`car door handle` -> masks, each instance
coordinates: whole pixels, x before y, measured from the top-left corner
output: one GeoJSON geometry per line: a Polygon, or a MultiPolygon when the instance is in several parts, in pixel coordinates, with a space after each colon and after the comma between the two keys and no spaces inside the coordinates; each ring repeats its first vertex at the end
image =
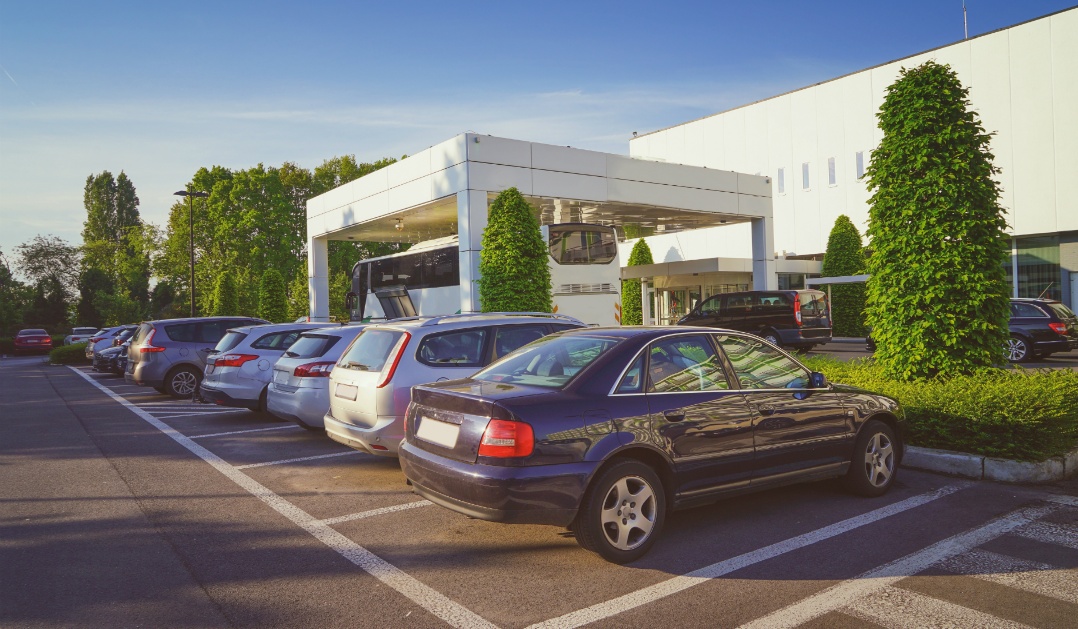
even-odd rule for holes
{"type": "Polygon", "coordinates": [[[679,422],[684,420],[686,416],[684,409],[673,409],[664,411],[663,414],[667,421],[674,422],[679,422]]]}
{"type": "Polygon", "coordinates": [[[758,414],[765,415],[771,415],[775,413],[776,409],[774,405],[770,404],[758,404],[756,406],[758,414]]]}

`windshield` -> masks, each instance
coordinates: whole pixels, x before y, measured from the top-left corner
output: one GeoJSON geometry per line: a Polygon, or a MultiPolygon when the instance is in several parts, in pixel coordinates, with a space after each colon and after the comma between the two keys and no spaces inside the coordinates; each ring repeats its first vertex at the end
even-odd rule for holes
{"type": "Polygon", "coordinates": [[[514,383],[551,388],[559,388],[569,383],[575,376],[583,371],[601,355],[620,341],[614,339],[574,336],[556,336],[542,338],[508,355],[471,377],[476,380],[493,382],[514,383]]]}
{"type": "Polygon", "coordinates": [[[237,346],[247,337],[246,333],[235,331],[229,331],[222,337],[215,347],[215,352],[222,353],[230,351],[237,346]]]}
{"type": "Polygon", "coordinates": [[[284,355],[293,358],[308,358],[321,357],[340,340],[340,337],[323,335],[307,334],[302,334],[289,348],[284,355]]]}

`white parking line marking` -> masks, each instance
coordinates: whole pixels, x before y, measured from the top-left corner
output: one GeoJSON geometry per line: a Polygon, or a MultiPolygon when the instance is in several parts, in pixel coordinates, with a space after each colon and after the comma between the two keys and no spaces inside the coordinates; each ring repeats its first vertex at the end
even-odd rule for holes
{"type": "Polygon", "coordinates": [[[1014,532],[1014,534],[1035,541],[1058,545],[1078,550],[1078,526],[1055,523],[1039,522],[1014,532]]]}
{"type": "Polygon", "coordinates": [[[533,625],[529,628],[551,628],[576,627],[607,618],[666,597],[746,567],[842,534],[928,503],[968,487],[969,483],[960,483],[943,487],[836,523],[705,567],[681,576],[670,579],[605,602],[533,625]]]}
{"type": "Polygon", "coordinates": [[[242,434],[258,432],[275,431],[300,428],[298,425],[292,424],[291,425],[241,430],[190,436],[191,439],[197,439],[230,435],[242,434]]]}
{"type": "Polygon", "coordinates": [[[229,414],[233,414],[237,412],[242,412],[242,409],[235,411],[205,412],[180,413],[178,412],[158,412],[154,414],[161,419],[169,419],[181,417],[202,416],[229,414]]]}
{"type": "Polygon", "coordinates": [[[205,448],[120,396],[99,385],[76,368],[72,370],[122,405],[206,462],[225,476],[360,568],[450,625],[458,628],[482,627],[494,629],[494,625],[463,606],[412,577],[285,500],[205,448]]]}
{"type": "Polygon", "coordinates": [[[361,452],[354,450],[349,451],[327,454],[281,460],[266,462],[247,464],[235,466],[235,469],[245,469],[276,465],[307,461],[321,459],[351,455],[361,454],[361,452]]]}
{"type": "Polygon", "coordinates": [[[861,619],[888,629],[921,629],[925,627],[976,627],[980,629],[1025,629],[1027,625],[1004,619],[966,607],[900,588],[887,586],[868,598],[856,601],[850,606],[841,610],[861,619]]]}
{"type": "Polygon", "coordinates": [[[1057,566],[1031,561],[983,550],[974,550],[942,562],[939,567],[954,573],[969,576],[1071,603],[1078,603],[1078,581],[1075,577],[1075,572],[1057,566]]]}
{"type": "Polygon", "coordinates": [[[412,502],[341,516],[326,519],[319,521],[323,524],[330,525],[351,521],[406,510],[418,507],[433,505],[430,501],[424,500],[420,500],[412,502]]]}
{"type": "Polygon", "coordinates": [[[826,589],[819,593],[741,626],[741,629],[774,629],[782,627],[795,627],[842,607],[852,605],[855,601],[866,598],[900,580],[919,573],[933,565],[972,549],[1022,526],[1039,519],[1054,510],[1054,505],[1022,509],[993,520],[986,524],[943,540],[926,548],[826,589]]]}

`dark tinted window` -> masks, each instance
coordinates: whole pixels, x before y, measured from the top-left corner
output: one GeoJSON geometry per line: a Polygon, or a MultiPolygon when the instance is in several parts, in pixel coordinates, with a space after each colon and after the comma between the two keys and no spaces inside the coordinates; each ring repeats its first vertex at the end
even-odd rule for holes
{"type": "Polygon", "coordinates": [[[705,300],[701,305],[699,311],[701,315],[718,316],[721,311],[721,307],[722,295],[716,295],[705,300]]]}
{"type": "Polygon", "coordinates": [[[364,371],[381,371],[388,359],[391,352],[403,335],[403,332],[394,330],[367,329],[362,332],[339,360],[337,364],[342,367],[364,371]]]}
{"type": "Polygon", "coordinates": [[[1021,318],[1034,317],[1047,318],[1048,315],[1032,304],[1021,302],[1011,302],[1010,304],[1011,318],[1021,318]]]}
{"type": "Polygon", "coordinates": [[[31,336],[48,335],[47,331],[43,329],[26,329],[18,332],[17,336],[31,336]]]}
{"type": "Polygon", "coordinates": [[[643,373],[645,358],[645,354],[641,353],[626,372],[616,390],[616,393],[640,393],[643,389],[643,373]]]}
{"type": "Polygon", "coordinates": [[[136,332],[131,340],[133,344],[137,343],[145,338],[148,334],[150,330],[154,329],[153,326],[148,323],[143,323],[138,327],[136,332]]]}
{"type": "Polygon", "coordinates": [[[768,313],[793,312],[793,307],[791,299],[787,295],[780,293],[757,293],[754,297],[754,312],[757,308],[760,312],[768,313]]]}
{"type": "Polygon", "coordinates": [[[303,334],[291,345],[285,353],[285,356],[297,358],[313,358],[323,356],[326,352],[340,341],[340,337],[323,335],[303,334]]]}
{"type": "Polygon", "coordinates": [[[214,349],[220,353],[228,352],[237,346],[248,336],[246,333],[235,331],[229,331],[217,344],[214,349]]]}
{"type": "Polygon", "coordinates": [[[752,294],[729,294],[724,297],[724,316],[730,317],[743,316],[750,312],[753,299],[752,294]]]}
{"type": "Polygon", "coordinates": [[[1062,319],[1067,320],[1074,319],[1076,315],[1072,310],[1062,303],[1051,303],[1047,305],[1062,319]]]}
{"type": "Polygon", "coordinates": [[[206,321],[198,325],[197,341],[216,344],[224,335],[229,327],[233,327],[240,322],[232,321],[227,322],[223,321],[206,321]]]}
{"type": "Polygon", "coordinates": [[[612,229],[595,226],[574,226],[551,226],[549,232],[549,249],[551,257],[558,263],[565,265],[588,264],[607,264],[617,256],[617,246],[615,233],[612,229]]]}
{"type": "Polygon", "coordinates": [[[704,336],[679,336],[656,342],[649,349],[648,392],[691,391],[703,391],[729,388],[721,363],[710,342],[704,336]]]}
{"type": "Polygon", "coordinates": [[[768,345],[761,340],[729,335],[714,335],[730,361],[743,389],[809,388],[809,372],[776,349],[768,345]]]}
{"type": "MultiPolygon", "coordinates": [[[[194,342],[196,339],[196,332],[197,324],[193,323],[184,323],[164,326],[165,332],[169,339],[178,342],[194,342]]],[[[216,342],[221,337],[219,337],[212,342],[216,342]]]]}
{"type": "Polygon", "coordinates": [[[521,347],[546,335],[547,331],[545,326],[541,325],[531,326],[508,326],[496,328],[495,336],[494,359],[499,358],[521,347]]]}
{"type": "Polygon", "coordinates": [[[488,331],[484,329],[467,330],[428,336],[423,339],[417,351],[417,355],[420,361],[433,366],[480,366],[482,362],[482,350],[488,331]]]}
{"type": "Polygon", "coordinates": [[[263,336],[251,344],[252,349],[283,351],[289,349],[296,341],[301,334],[301,330],[293,330],[289,331],[281,331],[263,336]]]}
{"type": "MultiPolygon", "coordinates": [[[[459,249],[455,247],[409,253],[381,260],[369,262],[370,284],[371,290],[398,285],[403,285],[410,289],[432,288],[459,285],[459,249]]],[[[360,275],[366,273],[361,270],[360,275]]]]}

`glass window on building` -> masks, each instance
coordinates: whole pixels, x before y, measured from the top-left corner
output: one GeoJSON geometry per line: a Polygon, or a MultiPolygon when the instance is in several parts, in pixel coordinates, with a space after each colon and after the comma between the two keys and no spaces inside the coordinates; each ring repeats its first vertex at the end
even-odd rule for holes
{"type": "Polygon", "coordinates": [[[828,157],[828,183],[831,187],[837,185],[836,161],[834,157],[828,157]]]}
{"type": "Polygon", "coordinates": [[[804,190],[810,190],[810,182],[809,163],[805,161],[802,165],[802,181],[804,190]]]}
{"type": "Polygon", "coordinates": [[[859,180],[863,178],[865,173],[864,155],[864,151],[859,151],[855,153],[856,171],[856,176],[859,180]]]}
{"type": "Polygon", "coordinates": [[[1062,298],[1059,240],[1058,235],[1041,237],[1017,238],[1015,242],[1017,251],[1017,297],[1044,297],[1058,300],[1062,298]]]}
{"type": "Polygon", "coordinates": [[[780,195],[785,193],[785,168],[779,168],[777,174],[776,180],[777,186],[777,191],[780,195]]]}

